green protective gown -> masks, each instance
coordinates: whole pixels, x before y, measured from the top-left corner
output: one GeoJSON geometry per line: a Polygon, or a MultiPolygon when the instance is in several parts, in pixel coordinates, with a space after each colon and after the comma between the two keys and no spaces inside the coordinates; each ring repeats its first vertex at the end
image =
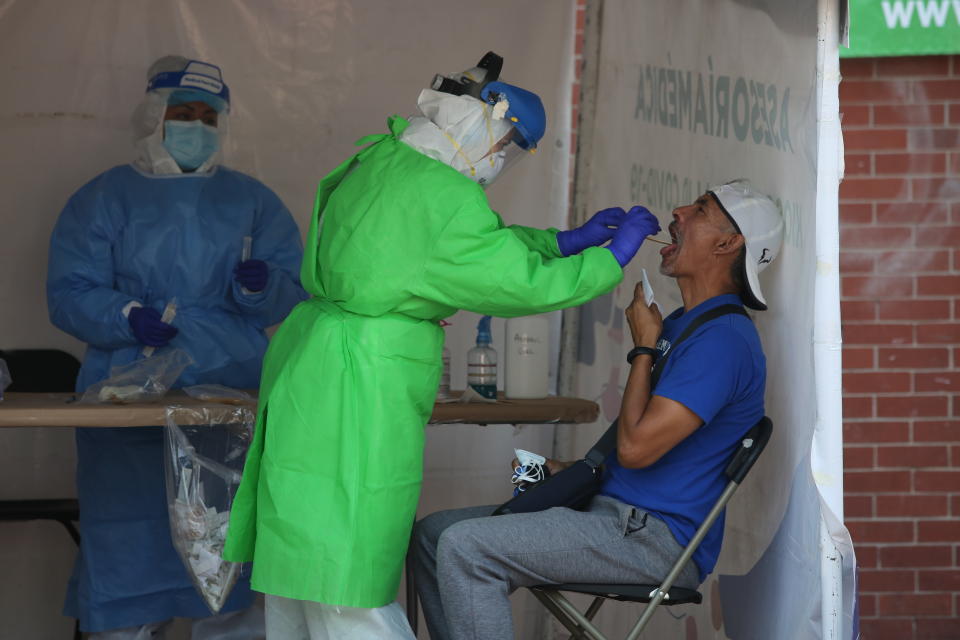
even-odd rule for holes
{"type": "Polygon", "coordinates": [[[408,123],[397,116],[389,120],[391,134],[365,137],[357,144],[372,143],[320,181],[300,278],[312,298],[298,305],[275,334],[265,357],[255,435],[233,506],[224,556],[231,561],[254,561],[251,585],[257,590],[284,597],[352,607],[380,607],[395,600],[421,485],[424,430],[432,410],[441,371],[442,331],[437,322],[461,309],[503,317],[532,314],[577,305],[614,289],[623,274],[611,251],[596,247],[566,258],[559,256],[554,231],[505,225],[490,208],[482,188],[447,165],[424,155],[397,139],[408,123]]]}

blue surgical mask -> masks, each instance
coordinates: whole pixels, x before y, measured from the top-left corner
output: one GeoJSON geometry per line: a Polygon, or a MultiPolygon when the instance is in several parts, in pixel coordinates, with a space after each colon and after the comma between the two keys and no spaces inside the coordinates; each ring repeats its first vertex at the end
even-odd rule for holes
{"type": "Polygon", "coordinates": [[[210,158],[218,149],[218,132],[216,128],[205,124],[201,120],[185,121],[167,120],[164,124],[164,146],[174,159],[182,170],[189,171],[195,170],[210,158]]]}

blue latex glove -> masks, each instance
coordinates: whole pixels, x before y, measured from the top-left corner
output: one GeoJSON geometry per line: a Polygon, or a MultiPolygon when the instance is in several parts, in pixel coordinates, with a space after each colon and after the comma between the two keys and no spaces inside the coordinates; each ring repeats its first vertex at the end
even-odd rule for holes
{"type": "Polygon", "coordinates": [[[618,227],[626,214],[622,208],[616,207],[602,210],[596,213],[585,223],[580,227],[570,230],[558,232],[556,237],[559,250],[564,257],[577,254],[590,247],[602,245],[613,237],[618,227]]]}
{"type": "Polygon", "coordinates": [[[608,248],[614,255],[622,267],[629,263],[647,236],[654,235],[660,231],[660,225],[656,217],[643,206],[635,206],[628,211],[619,226],[608,248]]]}
{"type": "Polygon", "coordinates": [[[234,271],[236,280],[247,290],[253,292],[259,292],[266,288],[269,276],[269,271],[267,263],[261,260],[251,259],[238,264],[234,271]]]}
{"type": "Polygon", "coordinates": [[[128,315],[128,321],[135,336],[140,343],[153,347],[163,347],[178,334],[178,329],[162,321],[160,312],[152,308],[146,307],[132,307],[128,315]]]}

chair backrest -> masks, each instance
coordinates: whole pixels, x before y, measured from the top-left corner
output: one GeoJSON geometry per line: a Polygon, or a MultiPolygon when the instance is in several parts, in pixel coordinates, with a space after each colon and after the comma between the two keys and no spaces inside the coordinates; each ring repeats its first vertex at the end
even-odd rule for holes
{"type": "Polygon", "coordinates": [[[741,445],[726,468],[725,473],[728,479],[737,483],[741,483],[766,446],[772,434],[772,421],[765,415],[761,420],[748,431],[741,440],[741,445]]]}
{"type": "Polygon", "coordinates": [[[70,392],[75,390],[75,384],[81,364],[73,355],[63,351],[52,349],[18,349],[12,350],[0,351],[0,358],[6,362],[13,382],[5,391],[14,392],[70,392]]]}

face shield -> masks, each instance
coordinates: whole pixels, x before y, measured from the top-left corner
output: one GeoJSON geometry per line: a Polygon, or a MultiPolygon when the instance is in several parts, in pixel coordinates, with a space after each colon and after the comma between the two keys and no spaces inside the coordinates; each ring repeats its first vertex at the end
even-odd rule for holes
{"type": "Polygon", "coordinates": [[[174,175],[186,172],[201,173],[209,171],[221,161],[221,152],[227,128],[229,108],[229,90],[222,80],[219,68],[213,65],[177,56],[166,56],[153,64],[148,72],[147,92],[135,111],[132,120],[134,143],[138,156],[134,164],[144,172],[157,175],[174,175]],[[200,123],[177,123],[174,140],[167,128],[173,121],[164,120],[168,107],[203,101],[217,112],[215,127],[200,123]]]}

